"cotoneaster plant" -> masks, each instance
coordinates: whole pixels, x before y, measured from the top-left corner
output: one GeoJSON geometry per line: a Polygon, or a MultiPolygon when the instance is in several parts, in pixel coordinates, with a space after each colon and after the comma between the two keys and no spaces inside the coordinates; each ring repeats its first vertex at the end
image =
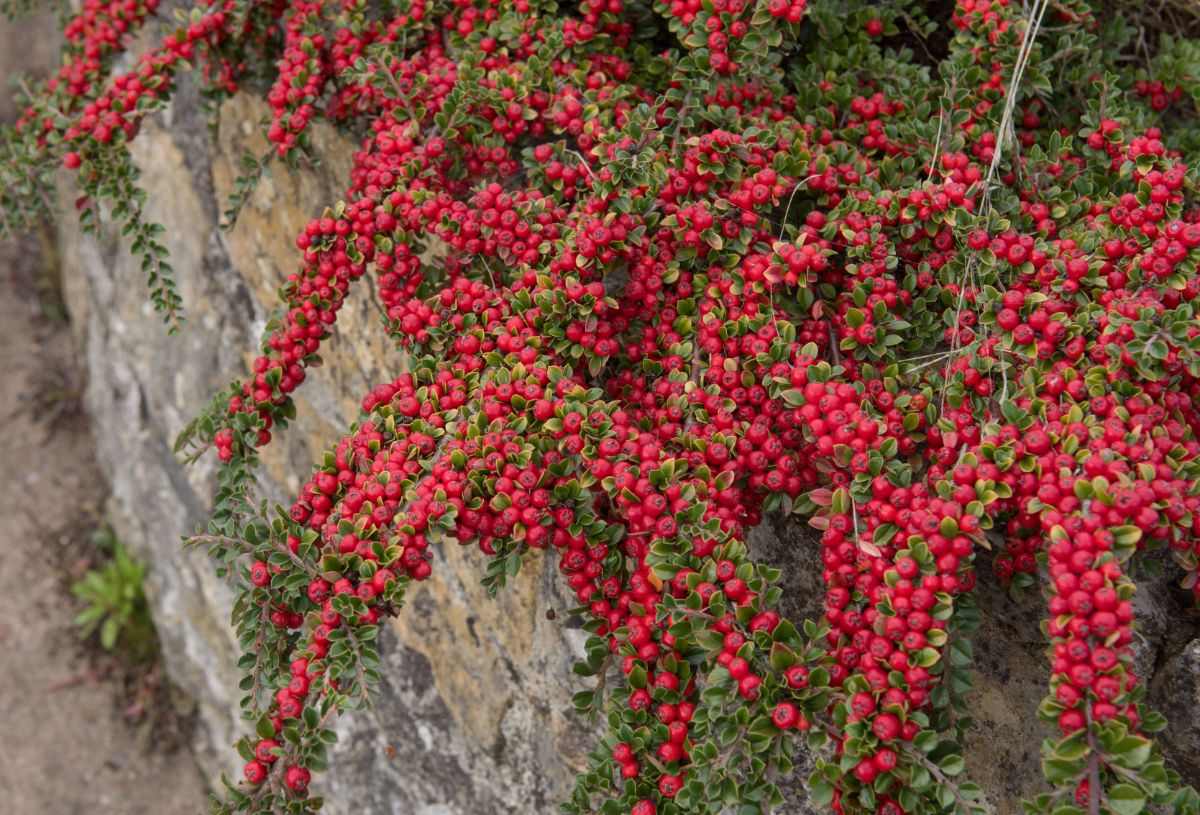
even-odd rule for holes
{"type": "Polygon", "coordinates": [[[345,197],[306,225],[251,376],[218,395],[179,440],[192,457],[212,447],[223,462],[212,523],[194,538],[235,582],[250,735],[239,744],[245,775],[212,804],[213,813],[308,813],[322,806],[308,786],[325,766],[333,715],[369,703],[379,683],[378,629],[431,570],[431,546],[476,545],[486,558],[483,580],[494,591],[518,576],[523,557],[553,557],[590,622],[579,711],[602,711],[607,727],[563,812],[637,815],[773,811],[798,749],[819,751],[809,797],[843,815],[971,815],[985,810],[960,748],[977,579],[1045,591],[1048,689],[1043,706],[1045,791],[1024,804],[1030,814],[1200,813],[1200,797],[1163,763],[1132,656],[1134,569],[1152,549],[1172,549],[1193,592],[1200,549],[1200,323],[1200,197],[1197,193],[1200,51],[1190,39],[1136,35],[1124,9],[1071,0],[848,3],[819,0],[586,0],[577,6],[537,0],[202,1],[135,59],[125,50],[158,28],[154,2],[88,0],[67,25],[64,68],[27,98],[24,118],[3,136],[12,159],[0,169],[5,224],[13,229],[47,213],[51,172],[61,164],[74,171],[86,226],[105,208],[130,237],[159,308],[173,327],[182,316],[166,256],[127,149],[144,118],[166,105],[182,71],[195,69],[214,104],[243,87],[267,94],[271,154],[249,159],[228,214],[232,218],[273,155],[302,172],[313,158],[309,123],[324,117],[360,138],[345,197]],[[359,279],[372,279],[396,346],[395,377],[362,396],[362,416],[325,455],[291,505],[272,509],[254,497],[256,455],[294,415],[293,399],[359,279]],[[769,513],[800,514],[819,530],[825,614],[817,621],[781,619],[779,572],[751,560],[745,534],[769,513]]]}

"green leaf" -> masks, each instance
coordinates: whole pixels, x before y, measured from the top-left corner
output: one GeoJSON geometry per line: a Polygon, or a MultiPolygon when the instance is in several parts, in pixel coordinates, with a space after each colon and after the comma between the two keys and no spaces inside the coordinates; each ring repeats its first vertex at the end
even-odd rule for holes
{"type": "Polygon", "coordinates": [[[276,734],[274,726],[269,716],[263,715],[256,724],[255,731],[260,739],[273,739],[276,734]]]}
{"type": "Polygon", "coordinates": [[[1146,797],[1133,785],[1125,783],[1120,783],[1108,789],[1108,799],[1109,807],[1118,815],[1139,815],[1145,811],[1146,797]]]}
{"type": "Polygon", "coordinates": [[[105,620],[100,629],[100,641],[103,649],[110,652],[115,648],[120,631],[119,620],[114,616],[109,616],[105,620]]]}
{"type": "Polygon", "coordinates": [[[815,777],[810,782],[808,793],[810,801],[820,808],[832,803],[835,791],[833,786],[822,777],[815,777]]]}
{"type": "Polygon", "coordinates": [[[953,777],[962,773],[965,768],[965,761],[962,755],[956,754],[951,754],[940,759],[939,765],[943,773],[949,777],[953,777]]]}

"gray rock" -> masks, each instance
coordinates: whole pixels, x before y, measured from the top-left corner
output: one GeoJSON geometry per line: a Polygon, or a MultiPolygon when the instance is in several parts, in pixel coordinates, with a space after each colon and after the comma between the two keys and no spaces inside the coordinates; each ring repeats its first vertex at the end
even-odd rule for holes
{"type": "Polygon", "coordinates": [[[1169,726],[1160,736],[1174,767],[1194,784],[1200,777],[1200,639],[1194,639],[1164,663],[1155,676],[1151,688],[1150,698],[1153,705],[1168,718],[1169,726]]]}

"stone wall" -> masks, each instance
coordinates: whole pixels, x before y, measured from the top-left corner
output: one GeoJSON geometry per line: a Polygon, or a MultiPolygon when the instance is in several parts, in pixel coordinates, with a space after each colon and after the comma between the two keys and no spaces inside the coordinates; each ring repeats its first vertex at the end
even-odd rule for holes
{"type": "MultiPolygon", "coordinates": [[[[211,457],[187,469],[170,454],[172,438],[218,388],[247,370],[279,282],[299,262],[291,240],[307,219],[338,199],[353,146],[327,129],[316,129],[321,169],[291,176],[280,166],[260,187],[231,234],[216,227],[242,156],[260,154],[263,105],[243,96],[223,108],[214,148],[195,98],[185,90],[165,115],[147,123],[134,148],[150,198],[149,210],[164,223],[189,321],[181,335],[169,339],[147,302],[141,273],[110,229],[99,240],[83,236],[69,216],[63,223],[62,253],[69,306],[90,377],[86,397],[111,498],[109,513],[116,529],[149,563],[149,586],[170,672],[200,704],[196,754],[211,777],[236,769],[231,744],[238,735],[235,644],[229,624],[230,590],[216,580],[203,554],[180,552],[179,537],[205,518],[215,467],[211,457]]],[[[583,643],[577,620],[545,612],[572,606],[550,562],[531,556],[517,582],[493,602],[477,584],[484,560],[477,551],[455,547],[437,551],[433,579],[414,590],[411,603],[382,638],[384,689],[377,711],[346,716],[331,770],[318,783],[334,815],[552,813],[587,751],[593,729],[573,716],[569,699],[582,686],[568,669],[583,643]]],[[[979,593],[985,627],[974,638],[978,660],[970,713],[977,723],[968,740],[968,768],[1000,815],[1019,812],[1018,797],[1039,788],[1039,745],[1045,733],[1033,714],[1046,686],[1038,597],[1015,603],[985,578],[979,593]]],[[[264,489],[279,501],[298,488],[320,450],[334,443],[355,415],[359,396],[374,384],[393,377],[400,362],[378,329],[377,300],[364,281],[345,308],[321,369],[315,370],[298,395],[299,420],[273,443],[264,458],[264,489]]],[[[1138,595],[1143,621],[1141,657],[1146,673],[1164,672],[1154,685],[1160,705],[1181,718],[1166,738],[1182,768],[1197,777],[1195,713],[1198,633],[1178,591],[1163,580],[1138,595]]],[[[820,566],[811,534],[789,522],[775,522],[753,536],[759,556],[785,570],[786,610],[795,620],[818,612],[820,566]]],[[[810,812],[796,778],[783,813],[810,812]]]]}

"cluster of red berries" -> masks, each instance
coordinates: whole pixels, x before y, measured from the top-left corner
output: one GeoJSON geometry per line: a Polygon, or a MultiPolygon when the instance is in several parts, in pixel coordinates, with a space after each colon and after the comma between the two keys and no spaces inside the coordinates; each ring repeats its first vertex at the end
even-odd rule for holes
{"type": "Polygon", "coordinates": [[[1173,103],[1177,101],[1182,97],[1183,89],[1179,84],[1168,87],[1160,80],[1139,80],[1134,83],[1134,92],[1149,99],[1151,107],[1157,111],[1164,111],[1173,103]]]}
{"type": "Polygon", "coordinates": [[[18,130],[33,129],[39,141],[56,128],[55,114],[73,114],[84,101],[97,95],[104,66],[125,50],[128,39],[137,32],[146,19],[157,11],[158,0],[87,0],[65,26],[63,34],[67,44],[67,56],[56,76],[46,82],[46,96],[33,99],[16,126],[18,130]]]}
{"type": "Polygon", "coordinates": [[[273,120],[267,134],[281,155],[286,155],[301,144],[300,140],[316,110],[315,103],[320,96],[331,70],[325,37],[321,32],[322,8],[326,0],[290,3],[285,28],[283,53],[277,65],[278,73],[276,83],[266,97],[272,108],[273,120]]]}
{"type": "MultiPolygon", "coordinates": [[[[131,139],[145,114],[144,100],[164,99],[169,95],[171,78],[180,63],[194,58],[199,47],[215,47],[228,35],[227,14],[232,8],[232,0],[212,3],[207,14],[179,30],[177,34],[165,38],[160,48],[142,55],[138,60],[136,69],[113,78],[109,88],[83,107],[72,125],[65,129],[63,136],[67,141],[80,146],[85,150],[109,143],[119,134],[131,139]]],[[[70,152],[64,160],[69,168],[79,167],[79,152],[70,152]]]]}

